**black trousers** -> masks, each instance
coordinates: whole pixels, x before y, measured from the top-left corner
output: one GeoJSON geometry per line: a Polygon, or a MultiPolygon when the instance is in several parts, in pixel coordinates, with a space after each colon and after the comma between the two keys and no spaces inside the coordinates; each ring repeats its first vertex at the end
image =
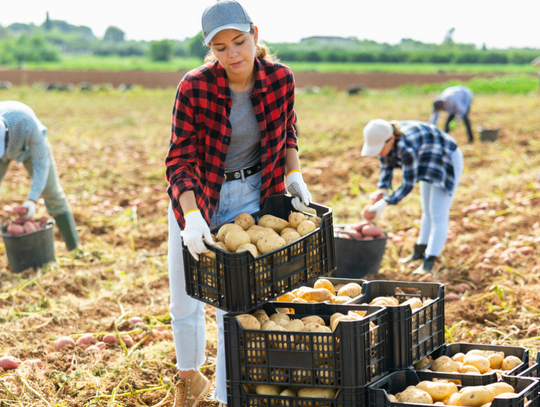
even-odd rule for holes
{"type": "MultiPolygon", "coordinates": [[[[466,127],[469,141],[471,142],[474,140],[473,137],[470,121],[468,117],[468,113],[463,116],[463,121],[466,127]]],[[[450,114],[447,119],[445,127],[445,132],[449,133],[449,125],[451,121],[455,118],[455,114],[450,114]]]]}

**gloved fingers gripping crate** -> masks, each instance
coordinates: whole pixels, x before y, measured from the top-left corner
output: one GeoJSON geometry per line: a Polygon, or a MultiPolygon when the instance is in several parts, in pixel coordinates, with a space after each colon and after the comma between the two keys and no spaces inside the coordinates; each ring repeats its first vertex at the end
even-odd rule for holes
{"type": "MultiPolygon", "coordinates": [[[[314,230],[287,244],[256,257],[249,251],[231,253],[216,246],[208,246],[210,253],[202,254],[197,262],[183,244],[183,253],[187,294],[194,298],[229,312],[242,312],[252,309],[334,270],[335,266],[335,253],[333,236],[332,209],[312,202],[309,207],[315,210],[316,215],[301,213],[306,220],[313,220],[317,223],[314,230]]],[[[250,214],[256,224],[267,214],[287,222],[291,213],[298,213],[292,205],[292,197],[287,195],[273,195],[266,200],[264,208],[260,211],[250,214]]],[[[283,231],[281,226],[274,229],[283,231]]],[[[218,234],[219,229],[211,232],[218,234]]]]}
{"type": "Polygon", "coordinates": [[[287,307],[287,303],[321,303],[346,304],[352,302],[361,295],[362,285],[367,281],[360,279],[356,279],[329,277],[324,277],[310,282],[305,285],[295,289],[280,296],[275,301],[281,307],[287,307]]]}
{"type": "Polygon", "coordinates": [[[445,344],[430,355],[421,360],[414,365],[414,370],[419,370],[428,369],[436,372],[441,371],[459,373],[479,374],[496,373],[499,379],[505,374],[512,376],[516,375],[528,368],[529,362],[529,349],[519,346],[512,346],[492,345],[468,343],[452,343],[450,344],[445,344]]]}
{"type": "Polygon", "coordinates": [[[228,386],[268,384],[287,386],[338,388],[346,387],[350,388],[362,386],[387,373],[387,339],[386,334],[387,316],[385,307],[375,306],[320,304],[290,304],[295,313],[282,313],[275,303],[268,303],[247,314],[226,313],[224,317],[225,345],[227,377],[228,386]]]}
{"type": "Polygon", "coordinates": [[[540,383],[534,379],[509,376],[503,376],[502,381],[497,381],[497,377],[494,373],[482,376],[465,374],[459,375],[458,384],[455,383],[456,375],[453,380],[448,378],[449,373],[429,372],[417,372],[410,370],[404,370],[391,373],[368,386],[369,396],[368,395],[369,405],[373,407],[380,407],[401,406],[405,403],[415,405],[436,404],[475,407],[538,407],[538,390],[540,383]]]}
{"type": "Polygon", "coordinates": [[[389,342],[389,371],[411,368],[416,363],[444,345],[444,285],[437,283],[426,283],[391,281],[368,281],[362,285],[362,294],[352,302],[359,304],[382,305],[388,307],[388,337],[397,339],[389,342]]]}

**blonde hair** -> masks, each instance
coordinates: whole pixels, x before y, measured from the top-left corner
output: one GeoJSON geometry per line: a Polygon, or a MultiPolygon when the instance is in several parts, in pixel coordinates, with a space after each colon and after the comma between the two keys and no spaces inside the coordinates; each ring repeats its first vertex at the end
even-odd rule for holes
{"type": "MultiPolygon", "coordinates": [[[[256,57],[258,58],[268,60],[266,61],[278,62],[279,60],[276,55],[272,53],[267,45],[263,41],[258,41],[256,45],[256,57]]],[[[204,59],[204,63],[206,63],[215,60],[216,58],[211,48],[209,50],[204,59]]],[[[250,23],[250,29],[249,33],[251,34],[255,33],[254,25],[250,23]]]]}
{"type": "Polygon", "coordinates": [[[401,130],[401,125],[399,121],[393,120],[389,122],[392,125],[393,129],[393,133],[395,136],[396,140],[399,140],[403,134],[401,130]]]}

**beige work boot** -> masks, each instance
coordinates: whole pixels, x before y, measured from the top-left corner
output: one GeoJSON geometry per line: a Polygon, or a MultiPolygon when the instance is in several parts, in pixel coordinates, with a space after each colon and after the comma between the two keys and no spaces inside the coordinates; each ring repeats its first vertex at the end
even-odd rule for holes
{"type": "Polygon", "coordinates": [[[196,407],[205,397],[209,393],[211,385],[210,381],[198,370],[183,380],[178,377],[178,374],[174,376],[173,381],[175,384],[175,397],[173,407],[196,407]]]}

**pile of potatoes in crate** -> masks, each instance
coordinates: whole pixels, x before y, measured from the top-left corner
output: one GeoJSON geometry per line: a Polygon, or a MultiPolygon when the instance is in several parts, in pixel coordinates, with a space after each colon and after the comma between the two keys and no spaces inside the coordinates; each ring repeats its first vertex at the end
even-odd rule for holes
{"type": "Polygon", "coordinates": [[[502,373],[510,371],[514,369],[524,362],[521,359],[512,355],[505,356],[504,352],[486,351],[478,349],[472,349],[465,354],[461,352],[457,353],[451,357],[444,355],[432,361],[429,356],[419,361],[414,367],[417,371],[427,367],[427,370],[438,372],[448,372],[474,374],[483,374],[492,372],[496,373],[499,380],[502,373]]]}
{"type": "Polygon", "coordinates": [[[31,233],[35,232],[45,227],[47,223],[48,219],[47,217],[42,217],[38,219],[29,218],[29,219],[22,218],[27,212],[26,208],[19,207],[15,210],[18,216],[11,224],[6,227],[6,233],[12,235],[19,235],[31,233]]]}
{"type": "Polygon", "coordinates": [[[306,286],[302,286],[290,292],[284,294],[277,298],[277,302],[308,303],[318,303],[326,301],[335,304],[344,304],[349,302],[354,298],[360,295],[362,289],[360,284],[352,282],[341,286],[342,287],[334,287],[333,283],[327,279],[323,278],[319,278],[315,282],[313,287],[306,286]]]}
{"type": "MultiPolygon", "coordinates": [[[[312,232],[318,228],[321,222],[321,218],[317,216],[309,216],[300,212],[292,212],[286,220],[270,214],[263,215],[259,220],[257,225],[254,219],[250,214],[246,213],[239,214],[232,223],[222,225],[218,231],[217,235],[212,235],[216,247],[227,252],[238,252],[248,251],[255,257],[271,252],[295,241],[312,232]]],[[[215,259],[215,253],[210,251],[204,255],[215,259]]]]}
{"type": "MultiPolygon", "coordinates": [[[[329,388],[305,387],[292,386],[284,387],[276,385],[266,384],[251,385],[243,383],[242,385],[246,393],[252,393],[260,395],[296,397],[307,398],[322,398],[331,399],[335,398],[336,390],[329,388]]],[[[267,399],[263,401],[267,406],[267,399]]]]}
{"type": "Polygon", "coordinates": [[[437,380],[435,381],[423,381],[414,386],[409,386],[403,391],[394,395],[390,394],[388,396],[392,402],[396,402],[420,404],[428,404],[475,407],[489,407],[494,398],[514,398],[518,396],[511,385],[502,381],[481,386],[469,386],[463,387],[459,391],[455,383],[445,380],[437,380]]]}

